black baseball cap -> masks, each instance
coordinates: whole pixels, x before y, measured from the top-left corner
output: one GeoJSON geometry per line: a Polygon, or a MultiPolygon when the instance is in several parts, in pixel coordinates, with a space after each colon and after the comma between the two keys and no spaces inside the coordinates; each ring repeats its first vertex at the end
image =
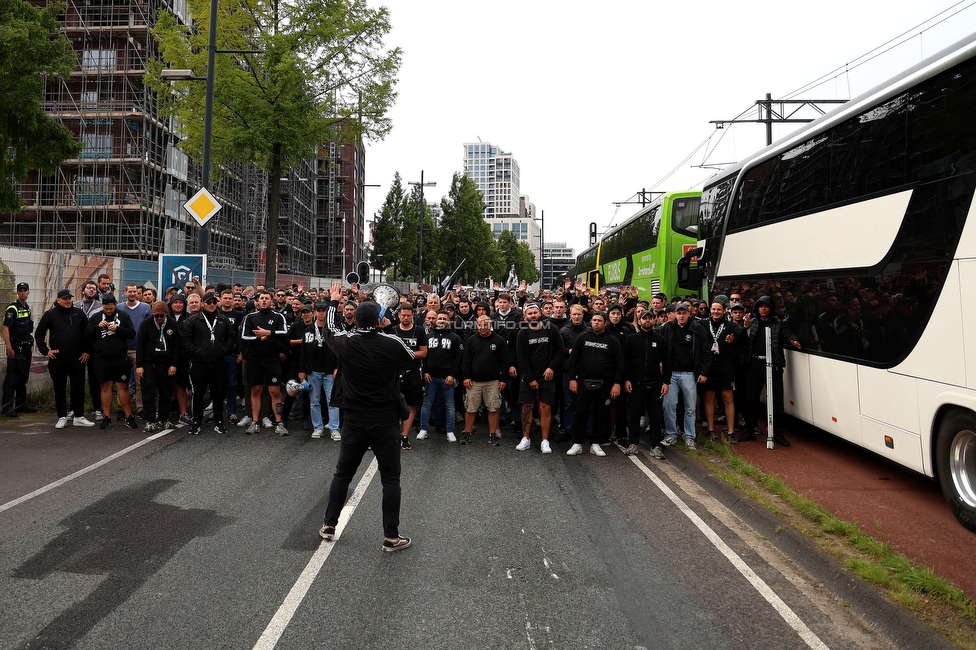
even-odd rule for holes
{"type": "Polygon", "coordinates": [[[16,289],[17,291],[24,290],[30,290],[29,284],[25,282],[21,282],[17,284],[16,289]]]}
{"type": "Polygon", "coordinates": [[[73,298],[73,294],[70,290],[65,288],[59,291],[57,295],[57,299],[68,298],[73,298]]]}
{"type": "Polygon", "coordinates": [[[101,302],[103,305],[108,304],[117,304],[117,300],[114,294],[110,293],[104,294],[101,299],[101,302]]]}

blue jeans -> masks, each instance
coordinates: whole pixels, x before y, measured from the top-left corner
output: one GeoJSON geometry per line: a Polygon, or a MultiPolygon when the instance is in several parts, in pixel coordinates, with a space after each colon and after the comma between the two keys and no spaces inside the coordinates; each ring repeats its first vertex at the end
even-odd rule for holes
{"type": "Polygon", "coordinates": [[[664,413],[665,427],[667,435],[677,435],[676,422],[678,394],[680,390],[684,403],[684,437],[688,439],[695,439],[695,418],[697,399],[697,386],[694,372],[673,372],[668,394],[664,397],[664,413]]]}
{"type": "Polygon", "coordinates": [[[431,383],[426,386],[421,414],[420,429],[428,430],[432,406],[438,394],[442,395],[445,412],[445,424],[447,432],[454,432],[456,415],[454,399],[455,385],[446,385],[445,378],[431,377],[431,383]]]}
{"type": "Polygon", "coordinates": [[[334,377],[331,373],[313,372],[307,376],[311,389],[309,393],[312,425],[314,429],[324,429],[321,405],[321,396],[323,389],[329,401],[329,430],[340,431],[339,408],[332,406],[332,397],[334,377]]]}

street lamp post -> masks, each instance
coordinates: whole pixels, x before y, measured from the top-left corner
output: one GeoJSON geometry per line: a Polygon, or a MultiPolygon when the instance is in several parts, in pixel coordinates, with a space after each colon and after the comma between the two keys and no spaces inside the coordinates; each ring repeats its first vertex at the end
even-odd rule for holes
{"type": "Polygon", "coordinates": [[[423,237],[425,212],[424,191],[424,187],[432,187],[436,186],[436,182],[424,182],[424,171],[422,170],[419,182],[408,182],[409,185],[415,186],[419,186],[419,201],[420,205],[419,216],[418,278],[418,285],[422,284],[423,278],[423,237]]]}

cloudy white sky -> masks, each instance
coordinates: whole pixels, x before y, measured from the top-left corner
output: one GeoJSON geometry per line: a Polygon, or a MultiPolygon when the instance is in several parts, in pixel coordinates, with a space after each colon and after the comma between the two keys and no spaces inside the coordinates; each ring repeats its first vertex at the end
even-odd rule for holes
{"type": "MultiPolygon", "coordinates": [[[[976,0],[821,0],[817,2],[608,0],[598,3],[510,0],[471,2],[452,0],[372,0],[389,8],[393,27],[388,42],[404,49],[397,102],[391,112],[394,128],[384,141],[367,145],[366,182],[382,186],[366,190],[367,219],[378,210],[397,170],[406,181],[436,181],[426,194],[430,201],[447,193],[453,172],[462,171],[462,144],[481,139],[514,154],[521,168],[521,190],[545,214],[546,242],[565,241],[579,253],[586,246],[588,223],[595,220],[601,230],[633,213],[635,206],[614,207],[640,190],[680,190],[699,187],[714,172],[698,166],[734,162],[765,145],[765,126],[745,123],[719,132],[709,121],[735,118],[768,92],[780,99],[908,31],[905,44],[797,96],[806,99],[847,99],[866,90],[976,30],[976,0]],[[712,135],[710,142],[687,161],[683,161],[712,135]]],[[[774,128],[774,139],[789,133],[787,125],[774,128]]]]}

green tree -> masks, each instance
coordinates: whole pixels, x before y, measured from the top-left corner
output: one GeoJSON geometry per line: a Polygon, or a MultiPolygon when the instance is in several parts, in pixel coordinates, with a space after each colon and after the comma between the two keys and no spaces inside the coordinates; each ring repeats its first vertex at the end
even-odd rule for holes
{"type": "Polygon", "coordinates": [[[403,225],[405,196],[401,175],[397,171],[392,185],[380,210],[376,215],[374,221],[372,250],[370,260],[373,267],[381,271],[389,272],[392,268],[391,278],[395,278],[399,269],[401,250],[401,237],[403,225]]]}
{"type": "MultiPolygon", "coordinates": [[[[400,261],[400,269],[397,279],[421,282],[423,280],[418,278],[420,249],[419,244],[419,226],[421,199],[419,186],[413,186],[410,193],[404,203],[402,226],[399,239],[400,261]]],[[[423,203],[424,233],[424,245],[423,250],[424,256],[423,273],[425,278],[432,277],[440,269],[436,247],[435,230],[432,213],[425,199],[423,203]]]]}
{"type": "MultiPolygon", "coordinates": [[[[269,174],[266,282],[270,285],[276,283],[280,179],[295,161],[314,156],[318,146],[328,141],[349,142],[382,139],[392,126],[386,114],[395,99],[394,87],[401,57],[399,48],[386,50],[383,39],[391,29],[387,8],[372,9],[362,0],[220,0],[218,8],[217,50],[254,50],[262,54],[220,54],[216,57],[211,159],[215,177],[220,163],[239,162],[254,165],[269,174]]],[[[205,76],[209,26],[210,0],[187,0],[196,25],[192,31],[167,12],[162,14],[154,32],[160,43],[161,62],[154,62],[147,73],[147,84],[158,93],[163,114],[177,116],[185,137],[181,145],[196,161],[202,158],[206,84],[187,81],[170,85],[161,78],[162,68],[192,69],[197,76],[205,76]]]]}
{"type": "Polygon", "coordinates": [[[467,259],[457,281],[472,284],[477,280],[489,277],[497,277],[507,269],[504,259],[493,238],[491,228],[483,218],[485,206],[482,194],[472,179],[466,175],[455,173],[447,196],[442,199],[441,206],[443,213],[437,235],[437,247],[438,255],[452,271],[462,259],[467,259]]]}
{"type": "Polygon", "coordinates": [[[77,157],[82,148],[69,129],[41,109],[45,86],[50,76],[68,76],[78,62],[55,16],[65,11],[64,4],[51,4],[43,9],[23,0],[0,0],[0,210],[15,212],[21,208],[21,200],[13,180],[23,181],[34,168],[50,173],[67,158],[77,157]]]}
{"type": "MultiPolygon", "coordinates": [[[[518,278],[530,284],[536,281],[539,277],[534,255],[526,242],[518,241],[511,231],[503,231],[498,240],[498,246],[504,257],[506,271],[514,264],[518,278]]],[[[508,277],[506,273],[502,280],[508,277]]]]}

